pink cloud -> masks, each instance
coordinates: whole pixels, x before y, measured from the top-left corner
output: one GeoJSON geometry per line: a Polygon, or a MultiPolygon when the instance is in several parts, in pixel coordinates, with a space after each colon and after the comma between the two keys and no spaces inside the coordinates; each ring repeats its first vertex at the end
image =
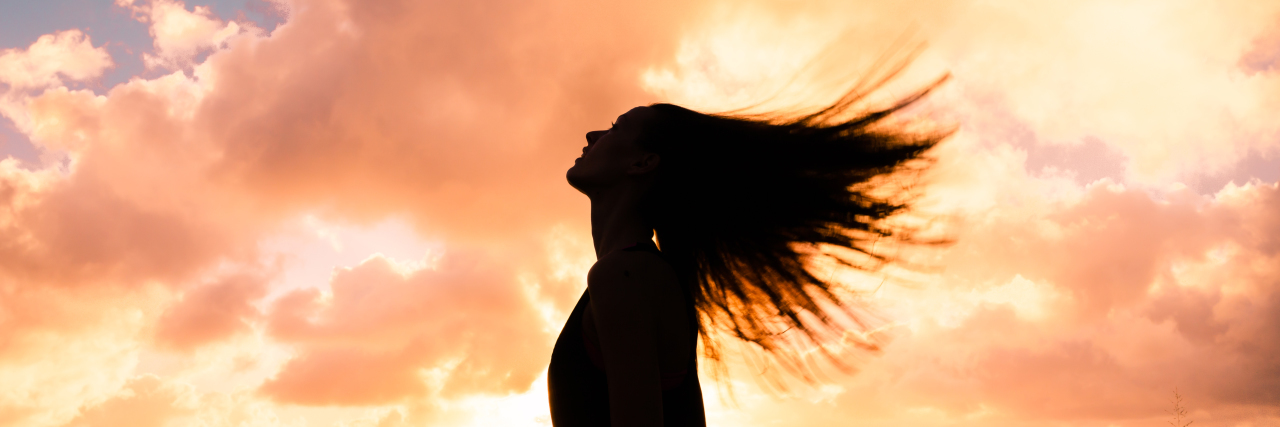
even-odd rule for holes
{"type": "Polygon", "coordinates": [[[93,47],[88,36],[77,30],[68,30],[42,36],[24,50],[13,48],[0,51],[0,82],[8,85],[8,90],[31,90],[60,85],[64,81],[83,81],[99,77],[104,70],[112,66],[113,62],[105,49],[93,47]]]}
{"type": "Polygon", "coordinates": [[[1266,32],[1253,41],[1251,49],[1240,58],[1240,66],[1251,73],[1268,72],[1280,67],[1280,20],[1266,32]]]}
{"type": "Polygon", "coordinates": [[[260,317],[259,311],[251,304],[266,296],[268,278],[261,275],[242,273],[221,278],[217,281],[187,290],[180,300],[167,308],[157,321],[155,340],[160,346],[180,350],[189,350],[200,345],[218,341],[239,334],[251,331],[251,323],[260,317]]]}
{"type": "MultiPolygon", "coordinates": [[[[870,413],[893,414],[908,408],[929,408],[962,425],[1017,425],[1034,420],[1139,424],[1160,419],[1172,389],[1177,386],[1201,411],[1197,424],[1230,425],[1274,419],[1280,399],[1280,366],[1276,357],[1280,335],[1280,249],[1273,244],[1280,201],[1280,187],[1258,183],[1225,189],[1210,200],[1176,191],[1160,201],[1143,192],[1096,185],[1080,199],[1049,208],[1050,214],[1014,219],[1030,207],[1013,208],[1000,220],[970,225],[944,258],[946,273],[936,285],[902,297],[958,302],[956,298],[987,291],[1016,274],[1048,285],[1063,296],[1049,300],[1046,317],[1030,320],[1015,311],[1030,300],[977,302],[952,325],[939,310],[915,311],[915,322],[857,377],[841,381],[846,391],[834,400],[841,409],[813,420],[870,413]]],[[[785,411],[799,409],[782,405],[768,410],[785,411]]]]}

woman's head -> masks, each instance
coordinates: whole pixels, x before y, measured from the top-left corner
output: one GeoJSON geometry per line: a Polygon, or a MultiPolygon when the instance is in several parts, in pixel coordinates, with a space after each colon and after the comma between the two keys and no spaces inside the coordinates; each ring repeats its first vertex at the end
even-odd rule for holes
{"type": "Polygon", "coordinates": [[[655,112],[648,107],[636,107],[618,117],[609,129],[587,132],[586,137],[588,143],[583,152],[566,174],[567,179],[572,186],[590,197],[594,196],[602,192],[625,187],[627,191],[644,191],[652,181],[652,177],[661,162],[660,156],[645,147],[639,142],[643,131],[654,119],[655,112]]]}

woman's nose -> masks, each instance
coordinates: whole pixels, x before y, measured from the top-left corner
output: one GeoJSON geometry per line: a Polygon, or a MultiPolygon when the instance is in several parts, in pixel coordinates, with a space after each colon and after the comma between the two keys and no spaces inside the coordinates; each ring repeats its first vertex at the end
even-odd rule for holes
{"type": "Polygon", "coordinates": [[[586,138],[589,144],[593,143],[601,136],[607,132],[603,131],[591,131],[586,134],[586,138]]]}

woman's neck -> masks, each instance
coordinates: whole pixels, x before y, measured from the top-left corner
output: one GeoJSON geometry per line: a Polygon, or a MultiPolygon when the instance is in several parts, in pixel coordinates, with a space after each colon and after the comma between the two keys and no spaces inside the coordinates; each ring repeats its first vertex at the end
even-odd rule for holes
{"type": "Polygon", "coordinates": [[[637,242],[652,239],[653,227],[644,220],[640,212],[638,197],[633,196],[634,192],[613,192],[611,193],[599,194],[591,198],[591,215],[592,235],[597,259],[601,259],[612,252],[632,246],[637,242]]]}

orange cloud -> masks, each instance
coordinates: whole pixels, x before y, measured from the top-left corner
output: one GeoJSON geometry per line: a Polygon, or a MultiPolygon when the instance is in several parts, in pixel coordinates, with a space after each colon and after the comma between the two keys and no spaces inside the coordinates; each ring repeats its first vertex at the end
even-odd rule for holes
{"type": "Polygon", "coordinates": [[[268,277],[250,274],[237,274],[188,290],[178,302],[168,307],[158,320],[155,340],[160,346],[181,350],[189,350],[200,345],[225,339],[237,334],[251,332],[251,322],[258,320],[260,313],[251,303],[266,297],[268,277]]]}
{"type": "Polygon", "coordinates": [[[549,335],[526,290],[517,282],[514,274],[502,261],[482,253],[458,253],[452,252],[433,262],[434,266],[406,266],[376,254],[358,266],[336,272],[331,283],[332,295],[323,295],[314,289],[294,291],[281,297],[271,308],[269,334],[282,342],[294,344],[300,353],[282,367],[281,372],[264,384],[260,392],[282,402],[316,405],[364,405],[393,403],[407,398],[437,395],[448,398],[469,394],[523,392],[546,366],[548,352],[553,337],[549,335]]]}
{"type": "Polygon", "coordinates": [[[128,425],[142,427],[162,427],[168,425],[171,419],[194,413],[193,402],[183,402],[189,399],[190,391],[166,386],[161,380],[153,376],[143,376],[129,381],[118,395],[99,404],[87,408],[78,416],[65,426],[67,427],[94,426],[119,426],[128,425]]]}

